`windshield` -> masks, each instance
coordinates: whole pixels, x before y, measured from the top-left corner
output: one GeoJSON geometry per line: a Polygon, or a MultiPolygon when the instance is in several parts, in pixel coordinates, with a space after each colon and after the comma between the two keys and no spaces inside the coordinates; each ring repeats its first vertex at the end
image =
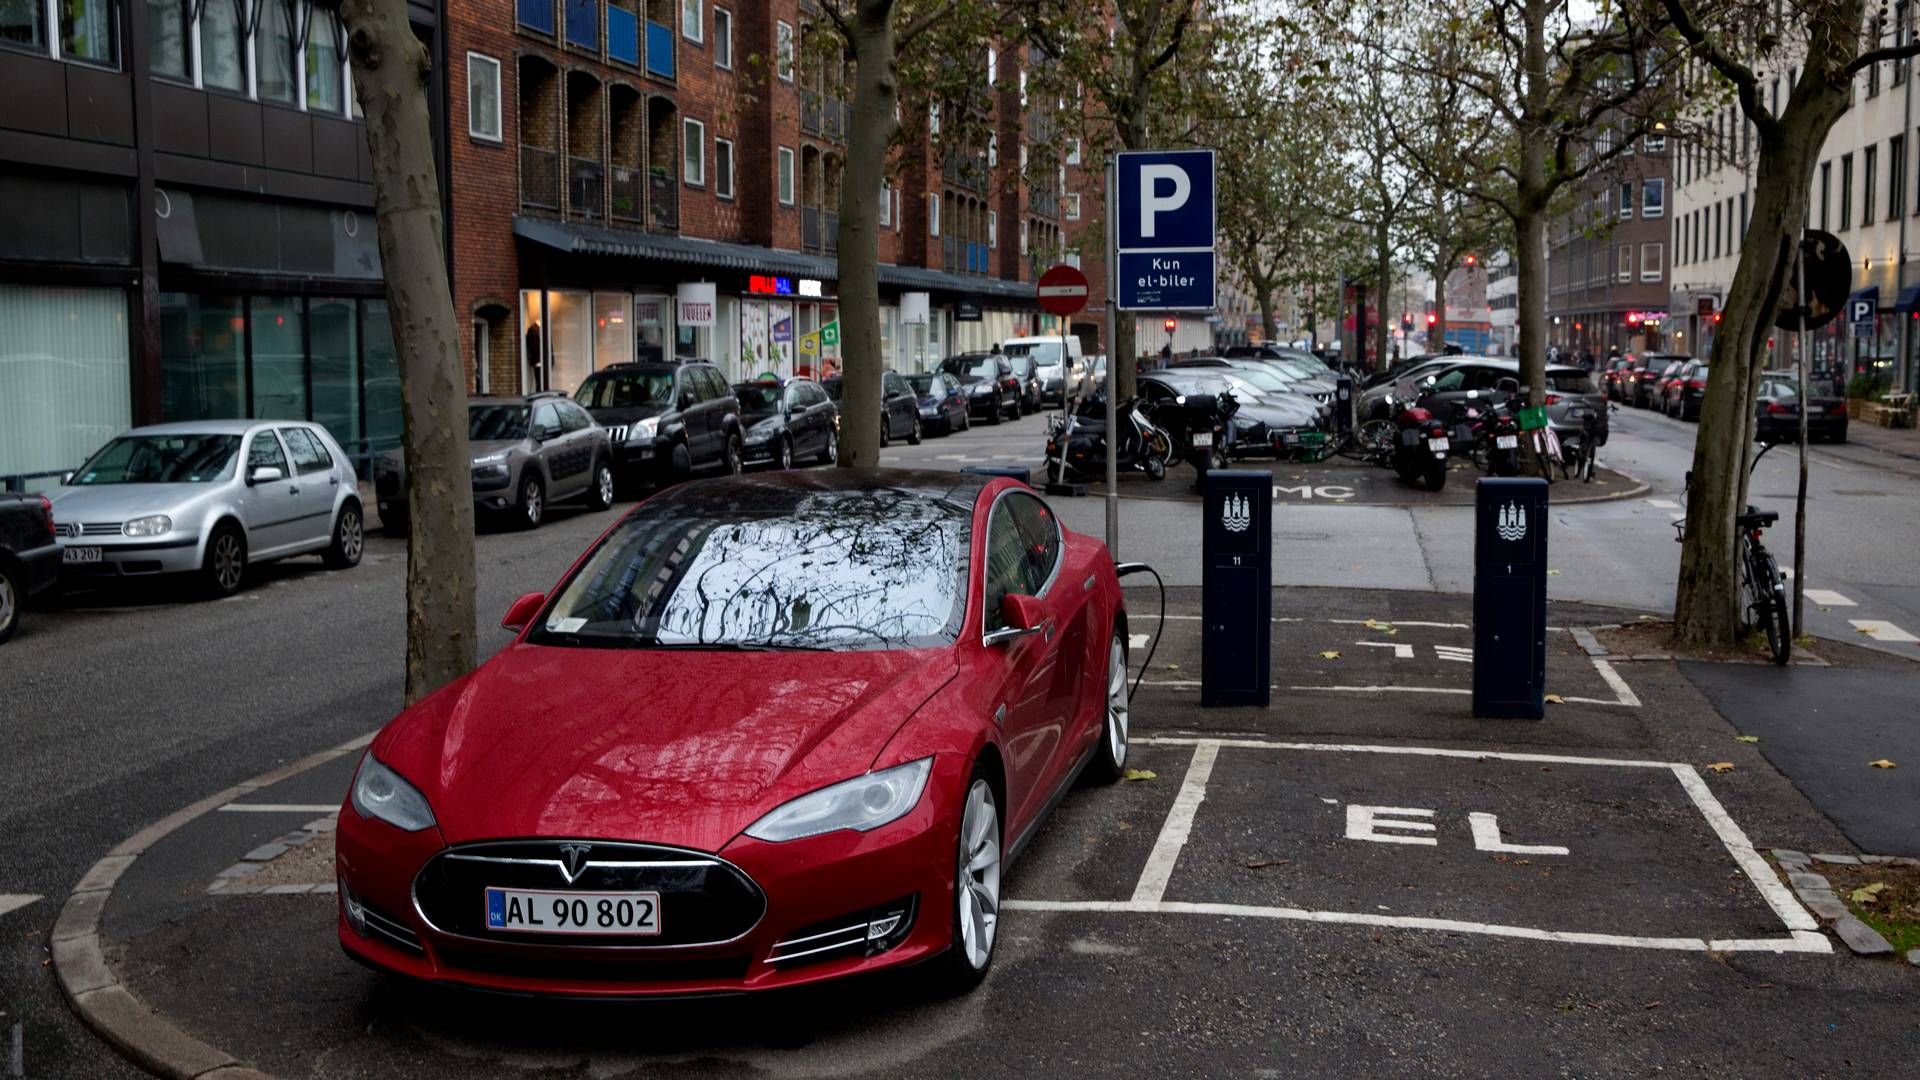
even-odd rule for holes
{"type": "Polygon", "coordinates": [[[540,644],[634,648],[715,647],[831,650],[925,648],[953,643],[964,615],[971,514],[967,507],[884,489],[857,493],[793,493],[794,503],[784,508],[696,509],[669,502],[643,504],[601,541],[566,585],[530,640],[540,644]]]}
{"type": "Polygon", "coordinates": [[[1567,394],[1582,394],[1589,395],[1598,393],[1597,388],[1589,373],[1581,371],[1549,371],[1546,377],[1550,389],[1567,394]]]}
{"type": "Polygon", "coordinates": [[[1287,359],[1272,362],[1283,371],[1303,379],[1314,378],[1318,374],[1303,361],[1287,359]]]}
{"type": "Polygon", "coordinates": [[[179,434],[170,435],[123,436],[112,441],[72,476],[71,485],[159,483],[206,483],[227,477],[241,443],[240,435],[212,434],[179,434]]]}
{"type": "Polygon", "coordinates": [[[470,405],[469,410],[469,440],[475,442],[488,441],[517,440],[527,438],[529,408],[524,405],[493,404],[489,405],[470,405]]]}
{"type": "Polygon", "coordinates": [[[673,386],[672,372],[603,372],[590,375],[582,384],[575,396],[579,403],[589,408],[617,408],[647,406],[665,406],[670,404],[673,386]]]}
{"type": "Polygon", "coordinates": [[[933,390],[933,384],[935,376],[931,374],[906,375],[907,381],[915,394],[921,397],[931,396],[933,390]]]}
{"type": "Polygon", "coordinates": [[[1266,391],[1284,393],[1291,392],[1291,383],[1281,376],[1270,371],[1256,368],[1245,368],[1243,369],[1234,369],[1234,375],[1252,385],[1266,391]]]}
{"type": "Polygon", "coordinates": [[[837,378],[829,378],[821,381],[820,385],[831,400],[837,402],[842,399],[843,387],[842,379],[837,378]]]}
{"type": "Polygon", "coordinates": [[[1009,357],[1018,356],[1032,357],[1038,365],[1048,367],[1060,365],[1061,359],[1062,343],[1056,341],[1050,342],[1010,343],[1003,346],[1003,353],[1009,357]]]}
{"type": "Polygon", "coordinates": [[[780,385],[772,383],[766,384],[749,384],[736,387],[735,391],[742,413],[750,415],[772,414],[778,412],[782,403],[784,391],[780,385]]]}
{"type": "Polygon", "coordinates": [[[939,369],[943,372],[963,377],[992,378],[997,375],[997,363],[992,356],[986,357],[951,357],[942,361],[939,369]]]}

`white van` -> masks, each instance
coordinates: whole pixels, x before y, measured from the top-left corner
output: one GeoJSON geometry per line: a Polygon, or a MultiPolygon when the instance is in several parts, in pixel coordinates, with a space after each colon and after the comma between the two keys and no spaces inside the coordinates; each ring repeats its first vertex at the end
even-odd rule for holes
{"type": "Polygon", "coordinates": [[[1041,396],[1043,404],[1064,404],[1065,397],[1084,368],[1083,345],[1077,335],[1069,334],[1064,337],[1050,335],[1012,338],[1001,345],[1001,353],[1008,356],[1030,356],[1034,358],[1042,385],[1041,396]],[[1062,341],[1066,344],[1066,366],[1062,365],[1062,341]]]}

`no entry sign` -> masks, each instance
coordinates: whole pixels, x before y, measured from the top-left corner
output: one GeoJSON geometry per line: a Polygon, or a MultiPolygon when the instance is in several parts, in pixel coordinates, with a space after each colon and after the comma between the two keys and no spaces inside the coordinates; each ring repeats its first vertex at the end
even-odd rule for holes
{"type": "Polygon", "coordinates": [[[1044,311],[1059,316],[1069,316],[1085,308],[1089,292],[1088,280],[1080,270],[1070,265],[1058,264],[1044,272],[1037,283],[1038,302],[1044,311]]]}

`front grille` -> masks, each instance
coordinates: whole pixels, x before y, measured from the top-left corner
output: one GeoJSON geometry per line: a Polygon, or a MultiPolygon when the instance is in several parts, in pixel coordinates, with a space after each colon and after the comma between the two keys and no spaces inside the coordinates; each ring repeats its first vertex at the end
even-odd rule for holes
{"type": "Polygon", "coordinates": [[[725,943],[747,934],[759,921],[767,908],[763,892],[746,874],[723,859],[704,853],[656,845],[617,842],[556,840],[491,842],[451,848],[429,860],[414,882],[414,896],[421,913],[433,928],[443,933],[484,940],[542,946],[617,946],[644,950],[725,943]],[[484,890],[489,886],[581,892],[648,891],[660,893],[660,934],[643,938],[626,935],[558,935],[494,930],[485,926],[484,890]],[[578,860],[579,875],[569,882],[565,868],[576,864],[562,846],[587,848],[578,860]]]}
{"type": "Polygon", "coordinates": [[[123,524],[118,522],[94,522],[82,523],[62,522],[55,525],[57,535],[68,538],[81,537],[118,536],[123,534],[123,524]]]}
{"type": "Polygon", "coordinates": [[[552,956],[494,953],[469,948],[437,947],[435,956],[446,966],[474,972],[563,981],[634,982],[715,981],[737,980],[745,977],[751,960],[747,955],[712,958],[663,958],[657,954],[637,956],[631,953],[552,956]]]}
{"type": "Polygon", "coordinates": [[[608,429],[610,441],[617,444],[626,441],[629,429],[629,425],[618,425],[608,429]]]}
{"type": "Polygon", "coordinates": [[[768,959],[773,964],[785,966],[820,962],[844,957],[873,955],[891,948],[905,939],[913,923],[918,896],[907,896],[885,904],[798,929],[772,946],[768,959]]]}
{"type": "Polygon", "coordinates": [[[56,523],[55,530],[57,537],[72,538],[80,535],[80,526],[74,523],[66,522],[56,523]]]}

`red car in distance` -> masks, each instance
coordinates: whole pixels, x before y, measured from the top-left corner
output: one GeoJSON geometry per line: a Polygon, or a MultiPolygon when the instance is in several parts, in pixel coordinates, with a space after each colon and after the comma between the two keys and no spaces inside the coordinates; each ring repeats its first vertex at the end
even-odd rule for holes
{"type": "Polygon", "coordinates": [[[948,473],[835,470],[731,477],[677,485],[639,505],[597,540],[551,593],[522,596],[504,621],[521,635],[481,667],[399,714],[369,745],[337,821],[338,938],[355,960],[402,976],[507,992],[613,997],[773,989],[919,962],[947,990],[969,989],[988,972],[997,935],[1001,873],[1078,774],[1116,780],[1127,756],[1126,619],[1113,563],[1102,542],[1066,530],[1032,489],[1007,479],[948,473]]]}

